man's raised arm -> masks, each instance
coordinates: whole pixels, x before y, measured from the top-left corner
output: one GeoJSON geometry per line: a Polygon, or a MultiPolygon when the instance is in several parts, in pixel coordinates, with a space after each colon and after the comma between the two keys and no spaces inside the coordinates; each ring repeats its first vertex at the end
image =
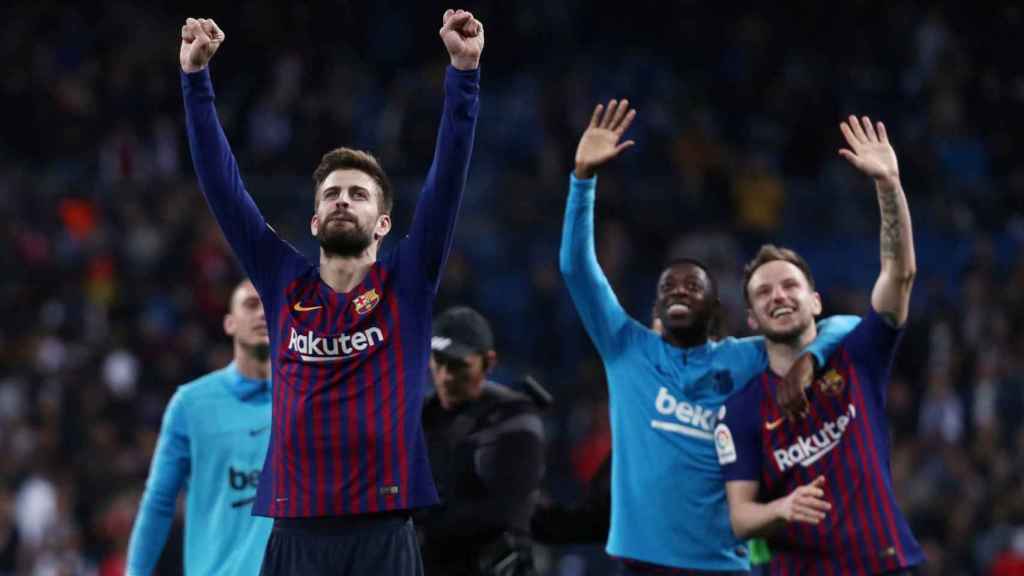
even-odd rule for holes
{"type": "Polygon", "coordinates": [[[248,275],[253,278],[258,289],[278,270],[280,260],[290,249],[268,226],[243,184],[236,161],[220,123],[214,103],[214,94],[208,68],[210,60],[225,39],[225,34],[213,20],[188,18],[181,31],[181,44],[179,53],[188,138],[193,163],[201,189],[224,234],[248,275]]]}
{"type": "Polygon", "coordinates": [[[875,124],[866,116],[859,120],[851,115],[848,120],[841,123],[840,128],[850,148],[839,151],[853,166],[874,180],[881,216],[880,252],[881,260],[881,270],[872,292],[871,301],[872,307],[894,328],[902,326],[906,322],[912,285],[916,272],[916,264],[909,207],[901,184],[896,154],[889,142],[885,126],[880,122],[875,124]]]}
{"type": "Polygon", "coordinates": [[[453,240],[455,224],[467,178],[479,108],[479,63],[484,43],[483,24],[474,18],[471,12],[448,10],[444,13],[439,33],[450,56],[450,66],[447,71],[444,85],[445,97],[433,160],[417,205],[409,233],[410,241],[402,250],[422,272],[432,291],[437,291],[441,273],[453,240]]]}
{"type": "Polygon", "coordinates": [[[617,101],[611,100],[607,106],[597,105],[587,128],[581,137],[576,154],[575,170],[570,177],[570,190],[566,206],[559,257],[559,267],[584,326],[600,352],[607,353],[614,336],[629,319],[615,296],[608,281],[599,266],[594,245],[594,225],[593,218],[597,169],[634,144],[631,140],[619,142],[635,117],[636,111],[629,108],[628,100],[617,101]]]}

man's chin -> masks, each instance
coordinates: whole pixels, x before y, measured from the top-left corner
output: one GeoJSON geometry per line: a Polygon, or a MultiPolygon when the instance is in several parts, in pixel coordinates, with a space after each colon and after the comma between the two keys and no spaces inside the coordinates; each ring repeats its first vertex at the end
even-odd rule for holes
{"type": "Polygon", "coordinates": [[[807,325],[796,325],[794,326],[777,329],[767,329],[763,331],[764,337],[770,341],[781,344],[793,344],[799,342],[808,327],[807,325]]]}
{"type": "Polygon", "coordinates": [[[327,254],[345,257],[354,257],[363,254],[371,244],[371,238],[367,235],[355,233],[340,233],[327,236],[321,236],[319,239],[321,247],[327,254]]]}

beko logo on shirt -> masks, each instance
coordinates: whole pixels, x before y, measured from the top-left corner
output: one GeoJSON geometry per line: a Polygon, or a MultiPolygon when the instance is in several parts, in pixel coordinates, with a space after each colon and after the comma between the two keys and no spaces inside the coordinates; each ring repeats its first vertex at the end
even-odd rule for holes
{"type": "Polygon", "coordinates": [[[775,450],[773,454],[780,472],[797,465],[808,467],[820,459],[837,446],[844,432],[852,420],[856,418],[856,407],[851,403],[845,413],[841,415],[833,422],[826,422],[820,430],[808,438],[800,436],[795,443],[784,449],[775,450]]]}
{"type": "Polygon", "coordinates": [[[704,440],[713,440],[713,431],[716,421],[714,410],[676,399],[666,387],[661,387],[655,400],[655,407],[659,413],[668,416],[673,416],[678,422],[665,421],[656,419],[651,421],[651,427],[657,429],[676,433],[704,440]]]}
{"type": "Polygon", "coordinates": [[[311,331],[301,334],[292,326],[287,350],[299,353],[302,359],[307,362],[333,362],[354,356],[375,346],[384,341],[384,332],[379,328],[375,326],[351,334],[343,333],[337,336],[322,337],[311,331]]]}

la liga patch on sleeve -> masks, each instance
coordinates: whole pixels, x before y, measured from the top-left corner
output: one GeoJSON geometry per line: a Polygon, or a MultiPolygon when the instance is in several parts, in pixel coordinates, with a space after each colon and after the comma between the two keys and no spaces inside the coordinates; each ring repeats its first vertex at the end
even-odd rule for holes
{"type": "Polygon", "coordinates": [[[723,423],[719,423],[715,429],[714,437],[717,454],[720,466],[736,462],[737,456],[734,442],[730,431],[727,425],[723,423]]]}

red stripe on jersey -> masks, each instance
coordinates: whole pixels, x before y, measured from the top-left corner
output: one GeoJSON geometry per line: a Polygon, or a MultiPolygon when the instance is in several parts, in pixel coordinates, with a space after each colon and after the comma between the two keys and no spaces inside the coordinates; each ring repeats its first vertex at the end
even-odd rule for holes
{"type": "MultiPolygon", "coordinates": [[[[844,554],[848,561],[852,559],[858,573],[864,573],[864,568],[861,557],[864,550],[857,551],[857,536],[851,510],[855,511],[857,501],[855,491],[850,485],[853,481],[853,461],[852,442],[845,442],[845,430],[840,445],[830,453],[828,469],[835,473],[828,475],[830,485],[828,489],[837,497],[832,499],[833,507],[829,513],[831,529],[831,547],[836,553],[836,560],[844,554]]],[[[834,422],[845,412],[846,403],[840,398],[838,403],[812,391],[812,401],[823,413],[825,421],[834,422]]],[[[847,430],[857,426],[857,422],[851,422],[847,430]]]]}
{"type": "MultiPolygon", "coordinates": [[[[882,476],[877,458],[877,450],[870,450],[868,462],[870,464],[868,472],[869,486],[872,491],[877,497],[877,502],[880,506],[885,518],[885,527],[891,536],[892,544],[896,549],[900,565],[905,562],[905,556],[899,532],[896,528],[891,508],[886,497],[887,493],[884,486],[880,486],[871,480],[881,481],[882,476]]],[[[865,409],[865,404],[859,376],[855,367],[849,360],[847,350],[843,349],[843,358],[849,367],[849,375],[858,392],[855,397],[856,404],[859,410],[863,410],[866,417],[870,414],[865,409]]],[[[867,436],[867,446],[873,447],[877,446],[869,417],[863,428],[867,436]]],[[[879,522],[878,527],[884,526],[879,522]]]]}
{"type": "MultiPolygon", "coordinates": [[[[879,567],[876,554],[872,553],[872,548],[877,550],[879,546],[877,531],[873,530],[869,517],[870,501],[870,486],[860,484],[857,493],[850,493],[851,501],[846,505],[851,507],[859,518],[860,529],[851,524],[849,537],[852,543],[860,539],[861,553],[858,558],[868,557],[870,573],[879,573],[879,567]]],[[[846,471],[851,479],[856,475],[862,478],[869,458],[873,457],[864,447],[862,427],[870,424],[869,414],[859,407],[860,420],[851,424],[851,438],[844,447],[846,471]]],[[[847,382],[848,401],[854,401],[853,395],[862,393],[858,383],[847,382]]],[[[866,571],[862,562],[858,562],[858,566],[862,571],[866,571]]],[[[840,367],[833,366],[833,370],[842,371],[840,367]]],[[[854,402],[855,407],[859,404],[854,402]]]]}
{"type": "MultiPolygon", "coordinates": [[[[284,491],[284,469],[282,458],[285,432],[284,427],[284,422],[286,411],[283,405],[284,399],[283,391],[286,386],[287,379],[279,355],[274,380],[272,384],[273,403],[272,410],[272,425],[274,425],[274,444],[271,448],[272,452],[271,465],[274,472],[273,477],[273,488],[271,492],[270,512],[272,516],[280,515],[282,511],[279,502],[279,497],[284,491]]],[[[285,306],[279,312],[277,331],[279,338],[284,337],[284,327],[287,323],[288,311],[286,298],[285,306]]]]}
{"type": "MultiPolygon", "coordinates": [[[[372,356],[368,356],[364,368],[364,385],[366,430],[367,444],[365,452],[367,460],[366,473],[365,477],[367,484],[366,492],[368,505],[367,512],[378,512],[378,500],[377,475],[378,469],[377,446],[376,413],[379,408],[376,401],[377,385],[373,374],[378,370],[375,364],[375,358],[386,354],[386,350],[381,350],[372,356]]],[[[371,289],[376,290],[376,284],[375,279],[377,271],[377,265],[370,268],[366,281],[370,284],[371,289]]],[[[372,317],[376,319],[380,317],[379,310],[372,311],[372,317]]]]}
{"type": "MultiPolygon", "coordinates": [[[[360,477],[359,454],[358,417],[357,408],[359,393],[359,385],[357,377],[359,370],[354,369],[349,371],[345,380],[348,392],[346,398],[348,425],[347,429],[348,435],[348,446],[349,450],[346,458],[350,466],[350,472],[348,476],[348,489],[349,512],[354,513],[364,512],[359,503],[360,477]]],[[[362,358],[354,357],[352,363],[358,363],[362,358]]],[[[346,302],[346,308],[351,304],[346,302]]]]}
{"type": "MultiPolygon", "coordinates": [[[[394,434],[391,419],[391,403],[394,397],[393,392],[389,384],[392,373],[387,350],[383,350],[378,354],[379,362],[378,384],[381,390],[381,402],[379,407],[382,419],[382,428],[380,432],[383,446],[383,470],[381,471],[384,485],[389,487],[394,485],[394,474],[392,458],[392,438],[394,434]]],[[[375,289],[379,295],[383,295],[384,291],[380,274],[375,269],[371,277],[375,289]]],[[[389,489],[383,496],[383,506],[387,509],[391,508],[394,496],[389,489]]],[[[378,312],[382,325],[387,326],[385,307],[378,305],[378,312]]]]}
{"type": "MultiPolygon", "coordinates": [[[[316,472],[311,492],[313,496],[313,514],[320,516],[325,515],[325,505],[327,490],[324,483],[325,471],[324,445],[325,441],[322,424],[324,419],[324,401],[330,384],[325,372],[313,372],[315,380],[312,384],[310,391],[313,417],[311,431],[316,472]]],[[[314,323],[321,330],[329,329],[329,319],[334,316],[335,308],[332,302],[328,301],[323,309],[317,311],[314,323]]]]}
{"type": "Polygon", "coordinates": [[[393,325],[391,337],[395,352],[396,363],[393,383],[396,394],[398,410],[396,414],[399,464],[399,495],[402,508],[408,507],[409,494],[411,490],[408,480],[408,453],[406,449],[405,423],[407,408],[405,404],[405,386],[404,359],[401,330],[401,322],[397,299],[397,296],[392,289],[387,296],[388,304],[391,310],[393,325]]]}

